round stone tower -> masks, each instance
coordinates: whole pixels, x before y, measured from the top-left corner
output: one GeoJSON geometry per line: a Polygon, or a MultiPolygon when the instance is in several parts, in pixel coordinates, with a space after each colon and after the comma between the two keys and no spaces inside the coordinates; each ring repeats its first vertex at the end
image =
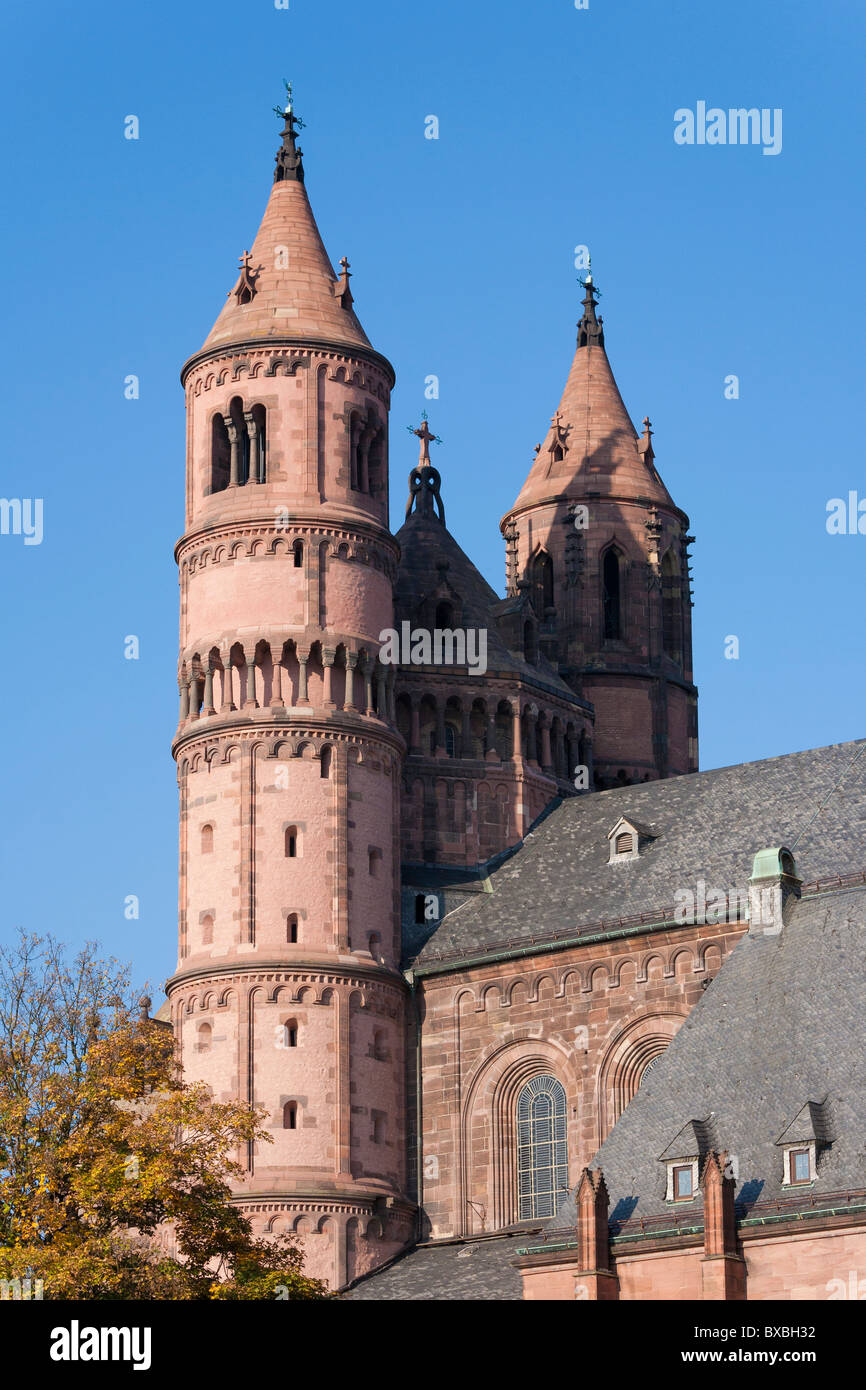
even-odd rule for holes
{"type": "Polygon", "coordinates": [[[378,663],[379,634],[392,625],[392,593],[398,550],[388,528],[388,413],[394,370],[371,346],[354,312],[347,260],[336,276],[322,243],[306,193],[296,119],[289,105],[270,198],[257,235],[209,337],[182,370],[187,416],[185,533],[175,549],[180,573],[180,718],[173,745],[180,791],[179,961],[167,989],[187,1077],[207,1082],[218,1099],[237,1097],[265,1109],[272,1142],[240,1156],[248,1174],[235,1193],[259,1233],[291,1231],[303,1238],[307,1271],[337,1287],[396,1253],[412,1236],[413,1209],[405,1197],[405,983],[399,971],[399,787],[404,745],[394,719],[393,670],[378,663]]]}
{"type": "Polygon", "coordinates": [[[516,502],[500,523],[507,546],[508,592],[529,594],[539,623],[539,645],[574,691],[592,702],[595,710],[594,758],[595,786],[605,788],[697,770],[697,688],[693,685],[688,517],[675,505],[656,468],[649,419],[639,438],[622,400],[605,351],[603,322],[596,312],[596,291],[588,277],[574,358],[560,403],[516,502]]]}

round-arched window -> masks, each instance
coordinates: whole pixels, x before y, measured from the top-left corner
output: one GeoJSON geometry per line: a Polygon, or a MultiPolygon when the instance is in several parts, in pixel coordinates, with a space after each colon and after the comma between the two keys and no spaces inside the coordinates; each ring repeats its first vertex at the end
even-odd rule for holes
{"type": "Polygon", "coordinates": [[[517,1102],[518,1212],[520,1220],[554,1216],[568,1192],[567,1140],[566,1135],[566,1096],[562,1084],[552,1075],[541,1075],[531,1079],[520,1091],[517,1102]]]}

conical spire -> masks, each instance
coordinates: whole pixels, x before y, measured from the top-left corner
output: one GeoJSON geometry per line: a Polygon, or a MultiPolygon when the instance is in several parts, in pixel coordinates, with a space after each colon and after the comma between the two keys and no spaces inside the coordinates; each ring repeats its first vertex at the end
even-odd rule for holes
{"type": "Polygon", "coordinates": [[[585,498],[587,494],[643,497],[672,506],[673,502],[655,468],[651,448],[641,447],[618,388],[604,348],[603,320],[596,312],[597,291],[589,275],[584,283],[583,314],[578,324],[577,346],[563,394],[546,437],[537,450],[530,472],[512,511],[560,497],[585,498]]]}
{"type": "Polygon", "coordinates": [[[243,254],[241,276],[228,294],[227,301],[204,344],[203,351],[234,342],[273,338],[309,339],[369,349],[371,345],[353,309],[347,259],[341,262],[343,274],[338,278],[325,249],[305,190],[302,152],[297,146],[297,131],[301,123],[293,112],[290,90],[286,110],[275,109],[284,121],[281,147],[277,153],[274,181],[263,218],[250,251],[243,254]]]}

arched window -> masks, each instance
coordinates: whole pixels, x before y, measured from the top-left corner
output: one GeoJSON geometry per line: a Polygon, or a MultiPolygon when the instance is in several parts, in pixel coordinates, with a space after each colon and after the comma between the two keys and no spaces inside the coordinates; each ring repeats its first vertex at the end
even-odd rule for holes
{"type": "Polygon", "coordinates": [[[222,491],[228,487],[230,475],[230,447],[228,433],[223,415],[218,412],[212,418],[211,451],[211,464],[210,493],[222,491]]]}
{"type": "Polygon", "coordinates": [[[212,1039],[212,1028],[209,1023],[205,1022],[199,1026],[197,1037],[197,1049],[200,1053],[210,1051],[212,1039]]]}
{"type": "Polygon", "coordinates": [[[381,963],[381,936],[377,933],[371,933],[368,939],[368,948],[370,953],[373,958],[381,963]]]}
{"type": "Polygon", "coordinates": [[[544,616],[546,610],[554,606],[554,576],[552,559],[546,551],[540,551],[535,557],[532,563],[531,577],[533,602],[537,614],[540,618],[544,616]]]}
{"type": "Polygon", "coordinates": [[[294,1101],[288,1101],[283,1108],[283,1129],[293,1130],[297,1128],[297,1103],[294,1101]]]}
{"type": "Polygon", "coordinates": [[[619,557],[614,549],[610,548],[604,554],[602,570],[603,592],[603,630],[605,639],[619,639],[621,635],[621,594],[619,557]]]}
{"type": "Polygon", "coordinates": [[[456,757],[456,733],[454,728],[451,724],[445,723],[445,750],[448,757],[452,758],[456,757]]]}
{"type": "Polygon", "coordinates": [[[287,919],[286,939],[289,944],[296,944],[298,941],[298,918],[297,914],[290,914],[287,919]]]}
{"type": "Polygon", "coordinates": [[[662,628],[664,653],[678,664],[682,659],[682,623],[681,590],[678,564],[671,547],[665,554],[662,561],[662,628]]]}
{"type": "Polygon", "coordinates": [[[299,568],[303,566],[303,541],[297,540],[293,543],[292,550],[294,567],[299,568]]]}
{"type": "Polygon", "coordinates": [[[326,746],[321,750],[320,761],[320,777],[326,779],[329,777],[332,757],[332,750],[330,746],[326,746]]]}
{"type": "Polygon", "coordinates": [[[285,843],[285,857],[293,858],[297,857],[298,849],[298,832],[296,826],[291,826],[286,828],[284,837],[285,843]]]}
{"type": "Polygon", "coordinates": [[[382,859],[382,850],[378,848],[370,848],[368,852],[368,866],[370,876],[375,878],[379,876],[382,859]]]}
{"type": "Polygon", "coordinates": [[[555,1215],[568,1190],[567,1140],[566,1135],[566,1096],[562,1084],[553,1076],[541,1075],[533,1078],[522,1088],[517,1100],[518,1188],[518,1212],[520,1220],[549,1217],[555,1215]]]}
{"type": "Polygon", "coordinates": [[[213,853],[214,830],[212,824],[205,824],[201,830],[201,854],[213,853]]]}
{"type": "Polygon", "coordinates": [[[287,1048],[295,1048],[298,1044],[298,1026],[296,1020],[291,1020],[284,1023],[283,1034],[283,1046],[287,1048]]]}
{"type": "Polygon", "coordinates": [[[213,943],[214,919],[212,915],[208,914],[203,917],[201,924],[201,939],[203,945],[209,945],[213,943]]]}
{"type": "Polygon", "coordinates": [[[659,1061],[662,1054],[658,1053],[647,1062],[640,1075],[638,1081],[638,1088],[642,1085],[659,1061]]]}

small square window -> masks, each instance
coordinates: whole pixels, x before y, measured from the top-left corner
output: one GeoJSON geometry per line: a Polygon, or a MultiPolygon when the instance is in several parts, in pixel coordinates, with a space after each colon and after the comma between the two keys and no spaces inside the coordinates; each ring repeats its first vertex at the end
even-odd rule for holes
{"type": "Polygon", "coordinates": [[[810,1155],[809,1149],[799,1149],[790,1151],[790,1183],[795,1184],[809,1183],[812,1179],[810,1155]]]}
{"type": "Polygon", "coordinates": [[[673,1173],[673,1200],[678,1201],[691,1200],[694,1195],[693,1172],[693,1165],[674,1166],[673,1173]]]}

